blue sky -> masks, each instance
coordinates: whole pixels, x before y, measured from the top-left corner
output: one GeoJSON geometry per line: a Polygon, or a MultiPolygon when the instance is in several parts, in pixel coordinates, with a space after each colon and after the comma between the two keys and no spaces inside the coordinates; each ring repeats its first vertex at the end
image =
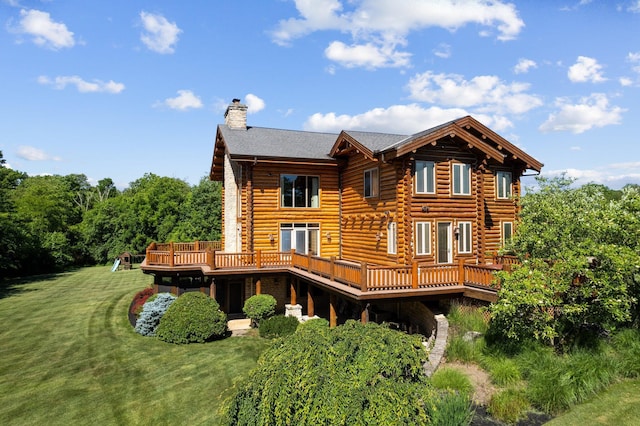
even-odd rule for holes
{"type": "Polygon", "coordinates": [[[640,181],[640,0],[495,1],[481,0],[316,0],[172,1],[0,0],[0,149],[10,167],[33,175],[84,173],[92,183],[109,176],[121,189],[146,173],[182,178],[193,185],[209,172],[216,126],[230,101],[237,97],[249,106],[248,125],[290,129],[337,132],[344,129],[409,134],[470,114],[544,163],[543,175],[552,176],[565,172],[580,183],[599,182],[614,188],[640,181]]]}

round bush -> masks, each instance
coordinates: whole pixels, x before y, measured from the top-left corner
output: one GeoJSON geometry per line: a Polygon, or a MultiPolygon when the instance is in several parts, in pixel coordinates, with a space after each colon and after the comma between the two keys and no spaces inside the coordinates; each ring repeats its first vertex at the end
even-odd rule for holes
{"type": "Polygon", "coordinates": [[[136,323],[135,331],[144,336],[155,336],[156,330],[161,319],[171,305],[176,299],[176,297],[168,293],[161,293],[157,295],[151,296],[143,306],[141,314],[136,323]]]}
{"type": "Polygon", "coordinates": [[[259,333],[261,337],[270,338],[281,337],[293,334],[296,330],[299,324],[298,318],[291,316],[287,317],[282,315],[278,315],[269,318],[261,322],[259,328],[259,333]]]}
{"type": "Polygon", "coordinates": [[[223,336],[227,332],[226,314],[219,309],[219,304],[213,299],[201,293],[191,292],[182,295],[172,304],[161,319],[156,332],[157,337],[166,342],[180,344],[199,342],[204,342],[210,339],[223,336]]]}
{"type": "Polygon", "coordinates": [[[242,311],[252,320],[252,326],[258,326],[262,320],[274,315],[277,301],[272,295],[266,294],[261,294],[259,295],[255,295],[246,300],[242,311]]]}

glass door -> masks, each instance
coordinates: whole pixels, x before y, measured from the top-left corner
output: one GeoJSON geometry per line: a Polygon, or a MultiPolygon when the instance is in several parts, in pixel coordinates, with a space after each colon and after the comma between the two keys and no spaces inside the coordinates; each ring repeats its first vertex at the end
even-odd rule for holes
{"type": "Polygon", "coordinates": [[[439,222],[437,225],[437,263],[452,263],[452,255],[451,232],[451,222],[439,222]]]}

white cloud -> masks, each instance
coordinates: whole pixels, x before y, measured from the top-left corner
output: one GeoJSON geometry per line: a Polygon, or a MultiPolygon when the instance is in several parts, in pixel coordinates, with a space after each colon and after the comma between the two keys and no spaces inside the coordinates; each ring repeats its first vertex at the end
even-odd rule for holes
{"type": "Polygon", "coordinates": [[[20,33],[27,34],[33,37],[33,42],[40,46],[54,50],[62,48],[69,48],[75,46],[74,33],[68,30],[66,24],[53,21],[49,13],[33,9],[27,10],[20,10],[21,19],[18,26],[14,31],[20,33]]]}
{"type": "Polygon", "coordinates": [[[524,26],[514,5],[500,1],[472,0],[463,1],[453,0],[426,1],[422,0],[399,0],[392,2],[385,0],[340,1],[336,0],[294,0],[300,17],[281,20],[271,34],[274,42],[281,45],[289,45],[294,39],[302,37],[316,31],[337,31],[350,34],[353,42],[334,41],[325,49],[325,56],[351,67],[362,66],[370,68],[380,66],[409,66],[409,52],[395,51],[400,46],[406,46],[408,33],[431,27],[440,27],[452,31],[470,24],[475,24],[483,27],[483,33],[488,28],[499,32],[496,37],[500,40],[510,40],[515,38],[524,26]],[[354,60],[347,57],[352,54],[358,57],[354,60]]]}
{"type": "Polygon", "coordinates": [[[620,188],[627,184],[632,183],[640,184],[640,162],[631,163],[609,164],[593,169],[579,169],[571,168],[563,170],[556,170],[544,171],[543,176],[548,177],[559,176],[564,175],[575,180],[575,185],[583,185],[589,183],[596,183],[605,185],[611,188],[620,188]]]}
{"type": "Polygon", "coordinates": [[[605,94],[599,93],[595,93],[583,98],[577,104],[573,104],[567,99],[559,97],[556,101],[556,107],[560,110],[556,113],[550,114],[548,118],[539,128],[540,131],[547,132],[569,131],[575,134],[579,134],[591,129],[602,127],[609,125],[620,124],[622,120],[622,113],[627,110],[616,106],[609,105],[609,100],[605,94]]]}
{"type": "Polygon", "coordinates": [[[569,150],[574,151],[580,151],[583,149],[579,146],[573,146],[569,148],[571,149],[569,150]]]}
{"type": "Polygon", "coordinates": [[[157,53],[166,54],[174,53],[176,44],[178,40],[178,36],[182,31],[176,24],[168,21],[164,16],[157,14],[149,13],[141,11],[140,16],[145,31],[141,35],[141,40],[147,48],[157,53]]]}
{"type": "Polygon", "coordinates": [[[48,154],[44,151],[40,149],[30,146],[20,146],[17,152],[17,156],[25,160],[32,161],[62,161],[59,157],[52,156],[48,154]]]}
{"type": "Polygon", "coordinates": [[[251,114],[252,113],[257,113],[265,108],[265,104],[264,100],[253,94],[250,93],[245,96],[245,101],[248,109],[247,112],[251,114]]]}
{"type": "Polygon", "coordinates": [[[329,59],[339,63],[348,68],[363,67],[368,69],[372,69],[386,67],[405,67],[409,65],[411,54],[406,52],[399,52],[395,50],[395,45],[377,45],[373,43],[359,44],[348,46],[339,41],[333,41],[325,50],[325,56],[329,59]]]}
{"type": "MultiPolygon", "coordinates": [[[[458,108],[445,109],[438,107],[425,108],[417,104],[409,104],[407,105],[394,105],[387,108],[376,108],[357,115],[337,114],[333,112],[327,113],[317,113],[310,116],[304,124],[304,129],[309,131],[338,132],[342,130],[353,130],[374,131],[387,133],[412,134],[470,114],[466,110],[458,108]]],[[[480,121],[496,130],[504,130],[505,121],[495,120],[491,116],[476,116],[480,121]]],[[[511,125],[507,121],[506,126],[511,125]]]]}
{"type": "Polygon", "coordinates": [[[622,86],[626,87],[634,85],[633,84],[633,80],[627,77],[621,77],[619,78],[619,82],[622,86]]]}
{"type": "Polygon", "coordinates": [[[518,74],[527,73],[530,69],[535,68],[537,67],[537,63],[534,61],[529,59],[521,58],[518,62],[514,68],[514,73],[518,74]]]}
{"type": "Polygon", "coordinates": [[[577,62],[568,69],[568,78],[573,82],[589,82],[596,83],[606,81],[602,74],[602,66],[598,63],[596,59],[584,56],[578,56],[577,62]]]}
{"type": "Polygon", "coordinates": [[[466,81],[463,76],[455,74],[438,74],[428,71],[411,78],[407,86],[410,92],[410,97],[415,100],[453,107],[474,108],[480,113],[521,114],[542,105],[542,100],[537,96],[526,93],[530,86],[526,83],[505,83],[496,76],[478,76],[466,81]]]}
{"type": "Polygon", "coordinates": [[[640,0],[634,0],[627,9],[629,11],[633,13],[640,13],[640,0]]]}
{"type": "Polygon", "coordinates": [[[72,85],[76,86],[77,90],[82,93],[107,93],[116,94],[121,92],[125,89],[125,85],[121,83],[117,83],[112,80],[105,82],[95,79],[90,82],[84,80],[78,76],[58,76],[52,79],[46,76],[41,76],[37,78],[40,84],[53,86],[55,89],[62,90],[68,85],[72,85]]]}
{"type": "Polygon", "coordinates": [[[178,96],[172,98],[168,98],[161,102],[154,104],[154,107],[158,107],[163,106],[173,109],[184,111],[191,109],[198,109],[203,107],[203,104],[199,97],[195,95],[192,91],[188,90],[177,90],[178,96]]]}
{"type": "Polygon", "coordinates": [[[442,43],[438,45],[438,46],[433,52],[435,56],[445,59],[451,57],[451,48],[450,44],[442,43]]]}

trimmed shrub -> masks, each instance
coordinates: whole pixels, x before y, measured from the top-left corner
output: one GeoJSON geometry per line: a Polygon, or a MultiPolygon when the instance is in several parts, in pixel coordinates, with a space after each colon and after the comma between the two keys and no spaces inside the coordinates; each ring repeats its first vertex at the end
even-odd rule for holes
{"type": "Polygon", "coordinates": [[[282,315],[278,315],[269,318],[261,322],[259,326],[259,333],[261,337],[271,338],[287,336],[293,334],[296,330],[299,324],[298,318],[291,316],[287,317],[282,315]]]}
{"type": "Polygon", "coordinates": [[[160,293],[149,298],[142,308],[142,311],[136,323],[135,330],[138,333],[144,336],[155,336],[156,331],[161,319],[171,305],[176,299],[176,297],[168,293],[160,293]]]}
{"type": "Polygon", "coordinates": [[[311,329],[315,330],[319,332],[322,330],[329,328],[329,321],[323,318],[314,318],[301,323],[296,330],[311,329]]]}
{"type": "Polygon", "coordinates": [[[227,332],[226,314],[219,309],[219,305],[215,300],[199,292],[190,292],[182,295],[171,305],[161,320],[156,332],[159,339],[169,343],[181,344],[199,342],[201,343],[213,338],[221,337],[227,332]]]}
{"type": "Polygon", "coordinates": [[[276,300],[272,295],[266,294],[262,294],[258,295],[255,295],[246,300],[242,311],[252,320],[252,326],[257,327],[262,320],[272,316],[275,314],[276,300]]]}
{"type": "Polygon", "coordinates": [[[134,297],[130,309],[130,313],[139,316],[142,311],[143,306],[148,299],[153,296],[154,292],[153,288],[145,288],[137,293],[134,297]]]}

